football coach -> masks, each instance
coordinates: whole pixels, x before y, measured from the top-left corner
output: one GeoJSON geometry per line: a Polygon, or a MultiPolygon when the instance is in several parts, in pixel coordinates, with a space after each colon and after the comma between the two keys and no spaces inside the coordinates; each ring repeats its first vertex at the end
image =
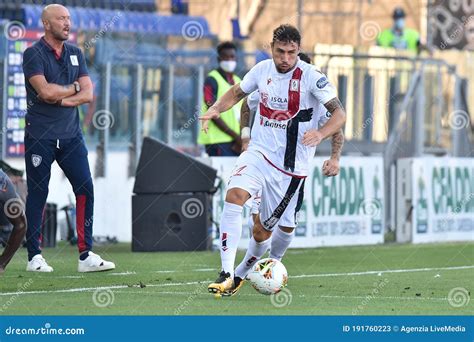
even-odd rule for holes
{"type": "Polygon", "coordinates": [[[56,160],[71,184],[76,198],[76,221],[79,255],[78,272],[91,272],[115,269],[114,263],[104,260],[92,251],[93,200],[94,202],[93,185],[87,156],[88,154],[80,127],[77,106],[92,101],[93,89],[83,54],[79,48],[67,43],[71,28],[70,14],[66,7],[56,4],[52,4],[44,7],[41,17],[45,32],[43,37],[25,50],[23,57],[23,68],[27,98],[27,105],[25,136],[25,158],[27,178],[28,194],[26,203],[28,264],[27,271],[44,272],[54,271],[42,256],[40,246],[42,217],[48,194],[51,165],[56,160]]]}

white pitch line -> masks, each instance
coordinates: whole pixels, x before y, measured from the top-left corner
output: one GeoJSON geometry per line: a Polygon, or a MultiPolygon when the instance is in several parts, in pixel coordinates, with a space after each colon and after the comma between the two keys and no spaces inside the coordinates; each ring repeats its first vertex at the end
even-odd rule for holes
{"type": "Polygon", "coordinates": [[[378,274],[391,273],[400,273],[417,272],[421,272],[443,270],[451,270],[470,269],[474,268],[474,264],[470,266],[456,266],[450,267],[428,268],[407,269],[389,270],[368,271],[360,272],[338,273],[312,274],[308,275],[303,274],[303,275],[290,276],[290,278],[305,278],[324,277],[347,276],[354,276],[378,274]]]}
{"type": "MultiPolygon", "coordinates": [[[[0,293],[0,297],[3,296],[12,296],[34,294],[39,294],[62,293],[67,293],[86,292],[99,290],[116,289],[136,288],[140,285],[134,284],[130,286],[128,285],[116,285],[96,287],[64,289],[56,290],[46,290],[26,291],[8,292],[4,293],[0,293]]],[[[145,285],[147,287],[161,287],[178,286],[195,285],[203,282],[193,281],[195,282],[176,283],[156,284],[145,285]]],[[[209,281],[208,279],[204,281],[209,281]]]]}
{"type": "MultiPolygon", "coordinates": [[[[422,272],[440,270],[449,270],[474,269],[474,264],[469,266],[456,266],[450,267],[428,268],[407,269],[391,270],[384,270],[359,272],[339,273],[332,273],[308,275],[302,275],[290,276],[290,278],[328,277],[337,276],[350,276],[369,275],[382,273],[397,273],[422,272]]],[[[124,289],[132,287],[136,288],[139,286],[134,284],[133,286],[123,285],[115,285],[98,287],[78,288],[55,290],[22,291],[1,293],[0,296],[9,296],[35,294],[66,293],[85,292],[91,291],[113,289],[124,289]]],[[[160,287],[183,286],[200,284],[210,280],[205,280],[201,281],[197,281],[180,283],[150,284],[145,287],[160,287]]],[[[399,297],[402,298],[409,298],[407,297],[399,297]]]]}
{"type": "MultiPolygon", "coordinates": [[[[425,300],[442,301],[446,301],[449,299],[446,297],[409,297],[387,296],[374,296],[373,295],[372,300],[384,299],[399,300],[425,300]]],[[[332,295],[322,295],[317,297],[322,298],[347,299],[367,299],[367,296],[352,296],[332,295]]]]}
{"type": "Polygon", "coordinates": [[[113,276],[117,276],[121,275],[119,276],[130,275],[134,275],[137,273],[133,271],[127,271],[125,272],[121,272],[109,273],[106,275],[113,276]]]}

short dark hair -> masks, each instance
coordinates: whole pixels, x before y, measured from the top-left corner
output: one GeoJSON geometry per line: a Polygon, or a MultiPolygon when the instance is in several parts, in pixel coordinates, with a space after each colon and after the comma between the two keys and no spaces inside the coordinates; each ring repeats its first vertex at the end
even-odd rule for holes
{"type": "Polygon", "coordinates": [[[218,56],[220,56],[223,50],[228,49],[232,49],[236,50],[236,46],[233,42],[227,41],[220,43],[217,47],[217,52],[218,56]]]}
{"type": "Polygon", "coordinates": [[[306,53],[302,52],[301,51],[298,55],[299,59],[309,64],[311,64],[311,59],[306,53]]]}
{"type": "Polygon", "coordinates": [[[300,45],[301,41],[301,36],[298,30],[298,29],[291,25],[287,24],[285,24],[278,26],[273,32],[273,39],[272,41],[273,43],[277,41],[282,42],[294,42],[300,45]]]}

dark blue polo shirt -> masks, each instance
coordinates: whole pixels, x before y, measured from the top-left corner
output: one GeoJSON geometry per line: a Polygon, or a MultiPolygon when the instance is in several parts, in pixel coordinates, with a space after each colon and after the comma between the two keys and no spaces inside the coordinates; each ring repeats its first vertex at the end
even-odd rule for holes
{"type": "Polygon", "coordinates": [[[44,37],[26,49],[23,55],[23,68],[27,97],[26,134],[37,139],[66,139],[75,137],[81,134],[78,111],[77,107],[64,107],[45,103],[37,98],[37,93],[28,80],[35,75],[44,75],[48,83],[54,83],[60,85],[68,85],[78,80],[80,76],[88,75],[86,63],[81,50],[77,47],[64,42],[63,50],[61,56],[57,56],[53,48],[45,41],[44,37]]]}

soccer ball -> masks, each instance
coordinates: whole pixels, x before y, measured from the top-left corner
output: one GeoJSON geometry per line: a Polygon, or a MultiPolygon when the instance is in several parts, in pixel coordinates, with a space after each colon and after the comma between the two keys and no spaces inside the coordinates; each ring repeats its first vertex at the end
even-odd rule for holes
{"type": "Polygon", "coordinates": [[[251,284],[259,293],[267,295],[278,293],[281,289],[287,285],[288,275],[286,268],[280,261],[270,258],[266,258],[258,261],[252,268],[247,277],[251,284]]]}

